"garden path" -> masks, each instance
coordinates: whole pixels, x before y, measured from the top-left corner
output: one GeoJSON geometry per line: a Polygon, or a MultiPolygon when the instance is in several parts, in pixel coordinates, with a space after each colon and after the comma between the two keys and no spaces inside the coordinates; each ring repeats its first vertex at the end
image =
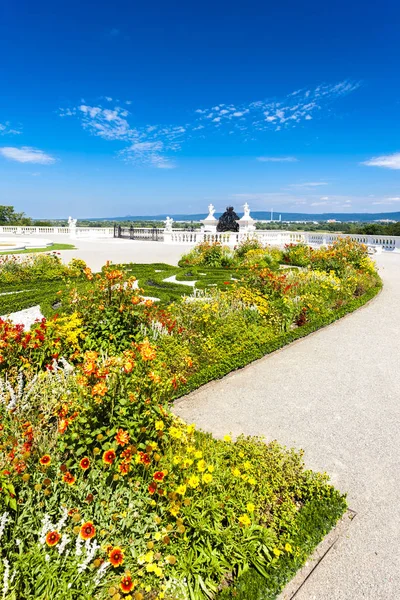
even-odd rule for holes
{"type": "Polygon", "coordinates": [[[348,505],[358,513],[348,531],[326,556],[296,596],[296,600],[398,600],[400,596],[400,426],[400,255],[385,253],[376,258],[384,284],[382,293],[365,307],[333,324],[203,388],[176,402],[174,411],[183,418],[220,437],[227,433],[265,436],[290,446],[304,448],[306,466],[328,472],[335,486],[348,494],[348,505]]]}

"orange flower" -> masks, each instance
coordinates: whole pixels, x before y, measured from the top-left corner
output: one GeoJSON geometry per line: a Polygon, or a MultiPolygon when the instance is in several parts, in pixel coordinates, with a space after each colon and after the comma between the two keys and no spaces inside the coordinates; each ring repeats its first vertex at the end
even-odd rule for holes
{"type": "Polygon", "coordinates": [[[125,460],[125,461],[129,461],[132,460],[133,455],[137,453],[137,451],[136,447],[132,446],[130,446],[124,450],[121,454],[121,458],[125,460]]]}
{"type": "Polygon", "coordinates": [[[161,377],[153,372],[150,372],[149,374],[149,378],[155,383],[157,384],[161,382],[161,377]]]}
{"type": "Polygon", "coordinates": [[[132,304],[136,305],[140,303],[141,300],[140,299],[138,296],[136,296],[132,297],[132,301],[131,299],[132,304]]]}
{"type": "Polygon", "coordinates": [[[102,458],[104,463],[111,465],[112,465],[116,458],[116,454],[114,450],[110,449],[103,453],[103,457],[102,458]]]}
{"type": "Polygon", "coordinates": [[[68,426],[69,422],[69,420],[67,419],[62,419],[59,421],[58,430],[62,435],[66,430],[68,426]]]}
{"type": "Polygon", "coordinates": [[[123,430],[124,429],[119,429],[116,435],[116,440],[117,444],[123,446],[129,443],[129,441],[130,437],[128,432],[123,430]]]}
{"type": "Polygon", "coordinates": [[[144,340],[146,341],[139,345],[139,348],[143,361],[149,361],[154,360],[155,356],[156,358],[156,353],[154,347],[147,341],[149,340],[144,340]]]}
{"type": "Polygon", "coordinates": [[[89,362],[85,362],[83,366],[83,372],[88,376],[93,374],[96,372],[97,366],[95,362],[93,361],[87,361],[89,362]]]}
{"type": "Polygon", "coordinates": [[[73,485],[75,483],[76,479],[68,470],[63,476],[63,481],[69,485],[73,485]]]}
{"type": "Polygon", "coordinates": [[[124,476],[128,474],[130,470],[130,466],[129,462],[126,462],[124,461],[119,464],[118,468],[121,474],[122,475],[124,476]]]}
{"type": "Polygon", "coordinates": [[[100,382],[93,386],[92,391],[92,396],[96,396],[97,395],[102,396],[104,397],[108,390],[108,389],[105,383],[104,382],[100,382]]]}
{"type": "Polygon", "coordinates": [[[90,461],[88,457],[83,457],[85,458],[82,458],[79,464],[80,464],[80,466],[83,470],[87,470],[90,466],[90,461]]]}
{"type": "Polygon", "coordinates": [[[55,546],[59,541],[61,536],[60,535],[57,531],[51,531],[53,532],[48,532],[46,536],[46,544],[51,547],[51,546],[55,546]]]}
{"type": "Polygon", "coordinates": [[[123,577],[120,583],[120,588],[124,593],[128,593],[132,591],[134,587],[134,582],[133,582],[129,573],[126,573],[123,577]]]}
{"type": "Polygon", "coordinates": [[[131,360],[127,360],[124,364],[123,369],[126,374],[131,373],[135,365],[135,363],[131,360]]]}
{"type": "Polygon", "coordinates": [[[90,522],[90,521],[85,523],[81,526],[79,534],[81,538],[85,540],[90,539],[94,537],[96,532],[93,522],[90,522]]]}
{"type": "Polygon", "coordinates": [[[51,457],[47,454],[43,456],[42,456],[39,461],[41,465],[48,466],[51,462],[51,457]]]}
{"type": "Polygon", "coordinates": [[[119,547],[113,547],[115,548],[111,548],[108,554],[110,562],[114,567],[120,566],[124,561],[124,554],[123,550],[119,547]]]}
{"type": "Polygon", "coordinates": [[[155,482],[151,482],[148,487],[148,490],[151,495],[155,493],[157,490],[157,484],[155,482]]]}

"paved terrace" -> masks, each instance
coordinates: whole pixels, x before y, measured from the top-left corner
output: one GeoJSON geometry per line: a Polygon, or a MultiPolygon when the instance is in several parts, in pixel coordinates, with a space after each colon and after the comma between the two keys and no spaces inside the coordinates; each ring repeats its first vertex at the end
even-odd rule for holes
{"type": "Polygon", "coordinates": [[[378,256],[377,261],[385,284],[382,293],[365,307],[330,326],[317,332],[218,381],[209,384],[176,403],[175,412],[185,419],[220,437],[229,432],[233,434],[263,435],[269,440],[276,439],[286,445],[305,449],[305,460],[308,467],[329,473],[335,486],[348,494],[348,505],[358,513],[346,534],[327,555],[296,596],[296,600],[400,600],[400,594],[400,273],[400,256],[386,253],[378,256]]]}

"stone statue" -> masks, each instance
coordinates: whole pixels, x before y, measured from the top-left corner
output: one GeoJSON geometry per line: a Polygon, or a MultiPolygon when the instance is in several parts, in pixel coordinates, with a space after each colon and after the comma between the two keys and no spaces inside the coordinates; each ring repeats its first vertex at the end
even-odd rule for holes
{"type": "Polygon", "coordinates": [[[75,228],[77,224],[77,219],[73,219],[70,215],[68,218],[68,226],[71,228],[75,228]]]}
{"type": "Polygon", "coordinates": [[[212,203],[208,207],[209,213],[208,217],[213,217],[215,212],[215,208],[212,203]]]}
{"type": "Polygon", "coordinates": [[[228,232],[226,231],[239,232],[239,226],[238,222],[239,218],[237,214],[234,211],[233,207],[227,207],[225,212],[219,219],[217,226],[217,232],[228,232]]]}
{"type": "Polygon", "coordinates": [[[250,208],[247,202],[246,202],[243,207],[244,211],[244,218],[248,218],[250,215],[250,208]]]}
{"type": "Polygon", "coordinates": [[[168,216],[167,215],[165,222],[165,231],[170,232],[172,231],[172,225],[174,220],[168,216]]]}

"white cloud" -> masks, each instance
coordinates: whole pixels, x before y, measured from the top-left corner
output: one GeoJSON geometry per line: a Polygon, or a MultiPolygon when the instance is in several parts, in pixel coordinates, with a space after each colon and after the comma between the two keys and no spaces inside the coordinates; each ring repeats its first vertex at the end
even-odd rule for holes
{"type": "Polygon", "coordinates": [[[325,201],[320,201],[318,202],[313,202],[309,205],[312,206],[325,206],[329,203],[325,201]]]}
{"type": "Polygon", "coordinates": [[[290,156],[282,157],[261,156],[256,158],[258,159],[257,160],[261,162],[298,162],[298,158],[290,156]]]}
{"type": "Polygon", "coordinates": [[[329,197],[328,196],[324,196],[319,199],[323,201],[329,200],[329,197]]]}
{"type": "MultiPolygon", "coordinates": [[[[79,119],[83,128],[93,135],[111,141],[120,141],[125,143],[125,148],[118,153],[125,158],[129,157],[163,169],[172,162],[166,158],[166,153],[179,151],[186,136],[194,136],[195,132],[202,131],[197,137],[205,138],[209,128],[231,135],[238,134],[248,136],[249,130],[260,131],[269,130],[278,131],[284,128],[297,126],[299,122],[311,120],[311,114],[321,113],[322,109],[338,97],[356,90],[359,84],[352,82],[342,82],[338,84],[319,86],[313,90],[300,90],[277,101],[273,100],[254,101],[240,106],[219,103],[209,108],[196,108],[191,122],[180,125],[155,125],[149,124],[137,126],[131,125],[132,117],[126,108],[132,101],[122,102],[124,108],[120,106],[118,100],[113,101],[115,106],[110,106],[112,96],[104,96],[107,108],[100,105],[90,105],[84,100],[76,107],[59,109],[59,115],[63,117],[75,117],[79,119]],[[147,147],[135,148],[136,143],[151,144],[147,147]],[[162,143],[157,150],[150,146],[158,142],[162,143]],[[165,162],[160,159],[164,156],[165,162]]],[[[295,162],[294,157],[259,157],[260,162],[295,162]]],[[[296,187],[305,187],[324,184],[323,183],[300,184],[296,187]]],[[[111,30],[110,35],[118,35],[120,30],[111,30]]]]}
{"type": "Polygon", "coordinates": [[[368,166],[373,166],[386,168],[396,170],[400,170],[400,152],[395,153],[388,155],[384,155],[372,158],[361,163],[362,164],[368,166]]]}
{"type": "Polygon", "coordinates": [[[57,161],[55,158],[46,153],[41,150],[30,147],[25,146],[20,148],[14,147],[4,147],[0,148],[0,154],[6,158],[12,160],[22,163],[34,163],[46,165],[47,164],[52,164],[57,161]]]}
{"type": "Polygon", "coordinates": [[[290,184],[289,187],[300,188],[308,188],[317,187],[321,186],[328,185],[328,182],[321,181],[319,182],[307,182],[294,184],[290,184]]]}
{"type": "Polygon", "coordinates": [[[7,122],[0,123],[0,135],[18,135],[22,133],[23,132],[19,129],[13,128],[8,120],[7,122]]]}

